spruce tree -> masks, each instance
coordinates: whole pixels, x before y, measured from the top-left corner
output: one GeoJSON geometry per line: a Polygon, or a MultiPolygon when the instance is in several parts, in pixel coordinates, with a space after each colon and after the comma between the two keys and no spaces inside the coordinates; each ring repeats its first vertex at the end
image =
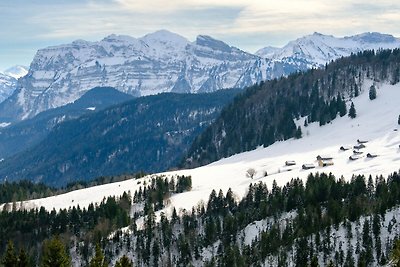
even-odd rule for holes
{"type": "Polygon", "coordinates": [[[20,267],[26,267],[31,266],[29,259],[29,256],[28,256],[23,248],[21,248],[18,256],[18,262],[17,266],[20,267]]]}
{"type": "Polygon", "coordinates": [[[372,100],[376,99],[377,95],[376,89],[374,85],[372,85],[369,90],[369,99],[372,100]]]}
{"type": "Polygon", "coordinates": [[[115,267],[133,267],[133,264],[131,260],[125,255],[124,255],[116,262],[115,267]]]}
{"type": "Polygon", "coordinates": [[[300,139],[302,137],[302,133],[301,128],[302,127],[298,126],[296,132],[295,133],[295,137],[296,139],[300,139]]]}
{"type": "Polygon", "coordinates": [[[340,117],[344,117],[342,116],[346,115],[347,111],[346,103],[344,99],[339,95],[337,100],[338,104],[338,108],[340,117]]]}
{"type": "Polygon", "coordinates": [[[2,261],[5,267],[16,267],[17,265],[17,257],[15,253],[14,246],[12,241],[9,241],[4,255],[2,261]]]}
{"type": "Polygon", "coordinates": [[[41,262],[41,266],[44,267],[68,267],[71,265],[69,256],[67,253],[64,245],[58,237],[56,237],[52,239],[44,242],[43,248],[43,252],[41,262]]]}
{"type": "Polygon", "coordinates": [[[97,244],[95,249],[95,253],[94,257],[90,260],[89,267],[106,267],[108,266],[103,253],[102,252],[99,244],[97,244]]]}
{"type": "Polygon", "coordinates": [[[394,243],[391,255],[391,260],[392,266],[400,266],[400,239],[397,239],[394,243]]]}
{"type": "Polygon", "coordinates": [[[356,112],[355,107],[353,102],[352,102],[350,107],[348,117],[349,115],[349,117],[354,119],[356,116],[356,112]]]}
{"type": "Polygon", "coordinates": [[[355,84],[354,92],[354,96],[357,97],[359,96],[359,90],[357,84],[355,84]]]}

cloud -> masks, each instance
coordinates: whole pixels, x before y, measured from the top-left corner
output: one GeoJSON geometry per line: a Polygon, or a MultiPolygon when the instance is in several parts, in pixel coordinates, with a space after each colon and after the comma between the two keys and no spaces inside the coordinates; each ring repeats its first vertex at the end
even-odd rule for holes
{"type": "MultiPolygon", "coordinates": [[[[193,41],[198,34],[208,34],[248,51],[253,51],[267,45],[282,46],[290,40],[315,31],[338,36],[351,35],[367,31],[378,31],[400,36],[400,2],[391,0],[370,1],[360,0],[337,0],[333,1],[321,0],[201,0],[146,0],[29,0],[0,1],[0,25],[2,25],[2,36],[0,43],[2,54],[13,53],[14,49],[31,47],[32,55],[37,48],[67,42],[77,39],[98,40],[111,33],[126,34],[138,37],[160,29],[167,29],[182,35],[193,41]]],[[[0,53],[0,64],[4,58],[0,53]]]]}

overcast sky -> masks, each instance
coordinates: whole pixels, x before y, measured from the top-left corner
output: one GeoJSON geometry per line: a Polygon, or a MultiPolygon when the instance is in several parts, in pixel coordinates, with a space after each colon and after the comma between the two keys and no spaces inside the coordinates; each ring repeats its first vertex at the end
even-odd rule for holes
{"type": "Polygon", "coordinates": [[[0,0],[0,70],[16,64],[29,65],[37,49],[52,45],[70,42],[77,39],[83,39],[92,41],[99,40],[112,33],[132,35],[137,38],[160,29],[166,29],[184,36],[193,41],[198,34],[207,34],[247,51],[252,52],[269,45],[276,46],[284,46],[288,41],[315,32],[343,37],[369,31],[376,31],[400,37],[400,1],[396,0],[278,0],[206,0],[202,1],[190,0],[28,0],[0,0]]]}

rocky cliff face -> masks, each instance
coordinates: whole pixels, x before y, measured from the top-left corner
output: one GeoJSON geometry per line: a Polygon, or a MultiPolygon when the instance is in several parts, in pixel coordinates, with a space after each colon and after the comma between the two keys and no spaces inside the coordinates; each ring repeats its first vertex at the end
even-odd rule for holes
{"type": "Polygon", "coordinates": [[[77,99],[90,89],[99,86],[109,86],[135,96],[143,96],[166,92],[192,93],[211,92],[224,88],[243,87],[265,80],[287,75],[293,72],[321,66],[334,59],[367,49],[389,48],[400,47],[400,41],[392,36],[376,33],[367,33],[349,37],[337,38],[316,33],[290,42],[284,48],[263,48],[254,55],[207,36],[199,35],[193,43],[179,35],[163,30],[138,38],[126,36],[111,35],[98,42],[91,42],[79,40],[69,44],[46,48],[38,51],[31,65],[27,75],[19,79],[16,91],[7,100],[0,104],[0,123],[7,123],[32,117],[42,111],[64,105],[77,99]]]}
{"type": "Polygon", "coordinates": [[[207,36],[198,36],[195,42],[190,42],[181,36],[165,31],[160,31],[145,36],[139,39],[126,36],[111,35],[98,42],[76,41],[70,44],[47,48],[38,51],[30,67],[28,75],[20,79],[17,89],[13,96],[0,106],[4,117],[22,119],[31,117],[42,111],[64,105],[77,99],[91,88],[98,86],[111,86],[123,92],[138,96],[150,95],[165,92],[177,92],[186,93],[209,92],[224,88],[236,87],[241,76],[257,57],[207,36]]]}

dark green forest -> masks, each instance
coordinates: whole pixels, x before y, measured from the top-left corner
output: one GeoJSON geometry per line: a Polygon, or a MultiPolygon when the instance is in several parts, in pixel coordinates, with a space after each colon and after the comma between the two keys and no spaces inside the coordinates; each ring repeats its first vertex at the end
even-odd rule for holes
{"type": "Polygon", "coordinates": [[[139,98],[92,114],[84,115],[77,119],[67,121],[55,126],[45,139],[38,144],[24,151],[6,159],[0,163],[0,180],[14,181],[19,180],[30,180],[34,182],[42,182],[50,186],[60,187],[75,181],[89,181],[100,176],[109,176],[142,171],[152,173],[166,170],[177,165],[189,147],[195,137],[207,127],[218,115],[221,109],[240,91],[231,89],[208,94],[176,94],[168,93],[139,98]]]}
{"type": "MultiPolygon", "coordinates": [[[[40,262],[44,256],[42,242],[56,237],[60,239],[65,246],[75,251],[72,258],[79,258],[84,265],[90,263],[95,254],[95,244],[99,244],[100,251],[107,261],[120,257],[129,250],[134,254],[133,262],[135,266],[188,266],[199,261],[205,266],[260,266],[264,262],[277,266],[368,266],[385,265],[394,258],[392,252],[396,238],[395,232],[383,240],[381,235],[386,213],[393,208],[398,208],[400,203],[400,175],[396,172],[386,177],[377,177],[357,175],[348,180],[323,173],[310,174],[305,182],[297,178],[280,187],[274,182],[271,189],[261,182],[250,185],[247,193],[240,201],[230,189],[225,193],[221,190],[211,192],[207,203],[200,204],[191,210],[178,212],[174,209],[168,218],[163,212],[158,223],[155,218],[155,212],[165,207],[171,194],[191,189],[191,177],[177,177],[173,180],[162,177],[153,177],[152,181],[132,196],[126,193],[120,198],[108,198],[99,205],[91,205],[86,209],[74,208],[66,210],[48,212],[41,208],[37,210],[27,211],[2,212],[0,217],[1,241],[1,251],[4,256],[7,252],[7,243],[11,240],[18,251],[23,248],[31,263],[40,262]],[[267,220],[268,224],[250,244],[245,244],[240,237],[243,229],[256,221],[267,220]],[[354,238],[358,244],[342,246],[337,252],[330,234],[341,227],[346,229],[346,239],[349,245],[354,238]],[[143,225],[139,227],[128,215],[132,201],[138,205],[142,202],[146,208],[133,218],[144,218],[143,225]],[[130,233],[116,229],[129,225],[130,233]],[[282,218],[289,213],[293,215],[282,223],[282,218]],[[206,251],[212,251],[211,254],[202,254],[206,251]],[[106,238],[115,230],[111,238],[106,238]]],[[[396,225],[394,217],[389,223],[388,229],[396,225]]]]}

